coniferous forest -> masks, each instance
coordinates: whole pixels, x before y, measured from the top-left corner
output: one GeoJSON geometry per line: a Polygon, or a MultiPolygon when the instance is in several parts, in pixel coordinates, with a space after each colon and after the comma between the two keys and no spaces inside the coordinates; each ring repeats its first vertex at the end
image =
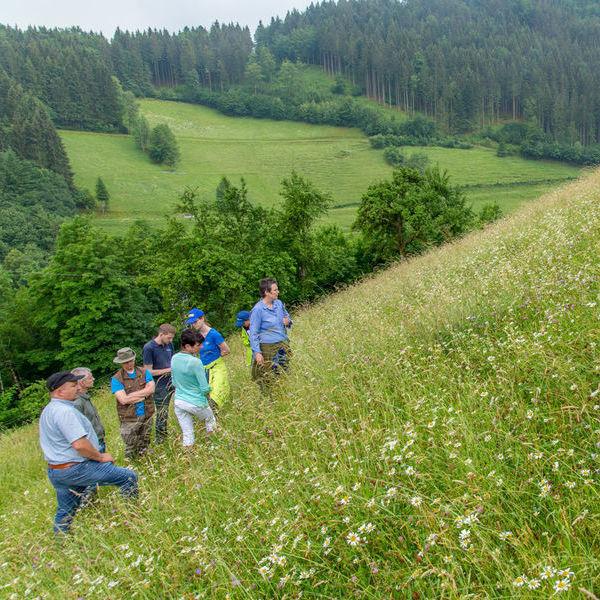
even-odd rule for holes
{"type": "Polygon", "coordinates": [[[600,58],[600,6],[587,0],[491,0],[487,2],[451,0],[340,0],[311,5],[304,13],[294,11],[255,30],[255,49],[249,28],[215,23],[208,31],[201,27],[187,28],[177,34],[154,30],[131,33],[117,30],[111,39],[76,29],[60,30],[0,28],[0,68],[51,109],[54,122],[59,126],[97,130],[117,130],[122,127],[117,84],[139,96],[155,96],[161,88],[186,87],[220,93],[245,83],[265,90],[283,61],[320,65],[328,74],[346,76],[356,92],[412,114],[419,113],[433,119],[445,131],[457,133],[480,129],[501,119],[534,122],[551,141],[579,142],[584,145],[600,143],[600,76],[596,67],[600,58]]]}
{"type": "MultiPolygon", "coordinates": [[[[55,127],[133,135],[144,152],[153,136],[137,110],[135,97],[153,97],[206,104],[226,114],[359,127],[370,136],[374,148],[385,148],[390,163],[402,145],[435,145],[466,147],[473,135],[490,138],[506,150],[531,158],[549,158],[587,165],[600,163],[600,6],[586,0],[407,0],[343,0],[320,3],[259,25],[253,37],[249,28],[216,23],[208,29],[190,26],[177,33],[155,30],[130,32],[117,29],[111,38],[78,29],[14,28],[0,25],[0,282],[0,391],[12,385],[0,404],[0,412],[13,409],[16,391],[51,368],[59,368],[75,353],[97,359],[97,341],[105,334],[138,343],[140,313],[150,332],[153,318],[173,319],[194,300],[204,303],[216,325],[227,332],[227,316],[252,300],[241,291],[253,288],[256,279],[272,274],[263,259],[246,264],[242,282],[237,271],[234,288],[215,289],[229,265],[240,264],[239,247],[223,245],[224,263],[216,265],[210,256],[195,253],[195,273],[204,273],[190,288],[190,273],[172,273],[164,280],[143,273],[148,248],[171,269],[174,255],[185,251],[170,241],[179,234],[192,247],[211,233],[198,225],[191,233],[172,221],[163,232],[151,232],[139,224],[119,239],[98,233],[87,220],[61,224],[101,203],[106,212],[110,189],[94,200],[90,191],[75,188],[68,157],[55,127]],[[332,77],[329,90],[303,82],[298,76],[303,64],[319,68],[332,77]],[[80,273],[97,260],[97,278],[58,284],[58,273],[80,273]],[[34,329],[39,333],[34,354],[30,350],[27,332],[34,329]],[[213,289],[214,307],[199,294],[201,289],[213,289]],[[364,102],[359,96],[368,97],[391,111],[364,102]],[[118,300],[122,313],[111,310],[118,300]],[[89,324],[93,313],[98,329],[89,324]]],[[[278,258],[277,275],[287,288],[289,304],[305,302],[401,256],[413,255],[499,215],[496,207],[488,206],[482,215],[472,215],[444,173],[424,173],[406,167],[391,180],[366,189],[353,236],[316,226],[316,218],[327,209],[328,201],[308,180],[291,173],[280,211],[255,210],[247,204],[245,184],[224,180],[214,199],[190,199],[182,189],[182,207],[209,215],[215,231],[231,232],[234,214],[249,220],[241,226],[249,249],[266,235],[278,258]],[[380,231],[375,215],[386,209],[380,199],[408,188],[429,211],[427,235],[406,231],[408,244],[380,231]],[[307,198],[315,201],[300,243],[290,216],[307,198]],[[438,191],[454,209],[453,218],[430,201],[438,191]],[[269,232],[269,223],[279,222],[279,231],[269,232]]],[[[167,165],[177,163],[177,149],[172,149],[167,165]]],[[[392,210],[407,210],[404,198],[392,210]]]]}

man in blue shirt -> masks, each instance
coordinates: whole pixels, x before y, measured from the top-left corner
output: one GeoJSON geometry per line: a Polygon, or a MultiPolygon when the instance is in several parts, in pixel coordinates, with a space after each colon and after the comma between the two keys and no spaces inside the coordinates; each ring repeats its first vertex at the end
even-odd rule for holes
{"type": "Polygon", "coordinates": [[[281,371],[287,369],[290,355],[290,350],[287,331],[293,323],[284,305],[278,298],[279,292],[277,282],[274,278],[264,278],[259,283],[259,290],[262,298],[254,306],[250,314],[250,324],[249,331],[250,345],[254,355],[254,361],[252,365],[252,377],[261,387],[272,379],[272,375],[279,375],[281,371]]]}
{"type": "Polygon", "coordinates": [[[50,402],[42,412],[39,423],[39,438],[44,457],[48,465],[47,471],[49,479],[56,491],[58,505],[54,522],[54,531],[59,534],[68,532],[72,519],[84,496],[86,489],[92,486],[117,485],[125,497],[136,497],[138,492],[137,482],[139,477],[131,470],[115,466],[112,454],[99,452],[98,438],[90,421],[74,407],[74,402],[78,395],[77,382],[83,377],[75,375],[68,371],[61,371],[50,376],[45,383],[50,393],[50,402]]]}
{"type": "Polygon", "coordinates": [[[166,439],[169,405],[173,390],[171,375],[171,360],[175,351],[172,343],[176,330],[171,324],[165,323],[158,328],[158,335],[142,347],[143,366],[153,377],[155,382],[154,403],[156,411],[156,420],[155,433],[156,441],[160,443],[166,439]]]}
{"type": "Polygon", "coordinates": [[[149,446],[152,427],[152,419],[155,409],[152,397],[155,388],[152,376],[148,370],[136,367],[135,362],[136,354],[131,348],[126,347],[118,350],[113,362],[121,367],[111,378],[111,390],[117,401],[117,411],[120,423],[120,433],[125,445],[125,453],[127,458],[134,459],[149,446]]]}

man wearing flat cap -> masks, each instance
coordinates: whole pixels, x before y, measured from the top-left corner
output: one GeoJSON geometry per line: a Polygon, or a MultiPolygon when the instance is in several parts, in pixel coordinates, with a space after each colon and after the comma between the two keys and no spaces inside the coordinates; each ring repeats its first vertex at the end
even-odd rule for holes
{"type": "Polygon", "coordinates": [[[47,380],[46,384],[50,394],[50,401],[43,410],[39,422],[39,438],[44,457],[48,465],[47,471],[49,479],[56,491],[58,505],[54,522],[54,532],[59,533],[67,533],[74,515],[84,498],[87,489],[94,486],[114,485],[119,487],[122,495],[126,497],[136,497],[138,492],[137,482],[139,478],[134,471],[115,466],[112,454],[99,452],[98,438],[90,421],[74,407],[74,402],[78,395],[78,382],[82,377],[67,371],[61,371],[50,376],[47,380]]]}
{"type": "Polygon", "coordinates": [[[125,445],[126,458],[135,459],[143,450],[149,446],[152,427],[152,417],[155,411],[153,396],[155,385],[153,378],[149,370],[140,368],[135,366],[136,353],[130,348],[126,347],[118,350],[113,362],[122,366],[111,378],[111,390],[117,401],[117,411],[120,422],[120,432],[125,445]]]}

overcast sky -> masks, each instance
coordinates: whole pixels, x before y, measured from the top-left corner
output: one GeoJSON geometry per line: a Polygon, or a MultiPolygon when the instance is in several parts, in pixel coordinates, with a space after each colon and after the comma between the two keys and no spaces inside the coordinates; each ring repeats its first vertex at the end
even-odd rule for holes
{"type": "Polygon", "coordinates": [[[130,0],[0,0],[0,23],[25,28],[29,25],[43,25],[49,27],[66,27],[77,25],[86,30],[101,31],[109,39],[117,27],[130,30],[154,28],[178,31],[185,26],[200,26],[208,27],[216,20],[222,23],[236,22],[242,25],[248,25],[253,33],[259,21],[268,24],[272,16],[284,17],[287,11],[295,8],[302,11],[310,4],[312,0],[130,0]]]}

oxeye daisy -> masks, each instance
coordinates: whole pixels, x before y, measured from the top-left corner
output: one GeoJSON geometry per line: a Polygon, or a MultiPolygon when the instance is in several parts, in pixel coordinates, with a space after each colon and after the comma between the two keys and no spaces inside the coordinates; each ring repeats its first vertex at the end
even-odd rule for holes
{"type": "Polygon", "coordinates": [[[555,593],[567,591],[570,589],[571,585],[570,579],[566,578],[568,579],[564,579],[555,581],[554,586],[555,593]]]}
{"type": "Polygon", "coordinates": [[[356,546],[360,543],[360,538],[356,533],[352,532],[351,532],[347,535],[346,539],[348,544],[352,546],[356,546]]]}

